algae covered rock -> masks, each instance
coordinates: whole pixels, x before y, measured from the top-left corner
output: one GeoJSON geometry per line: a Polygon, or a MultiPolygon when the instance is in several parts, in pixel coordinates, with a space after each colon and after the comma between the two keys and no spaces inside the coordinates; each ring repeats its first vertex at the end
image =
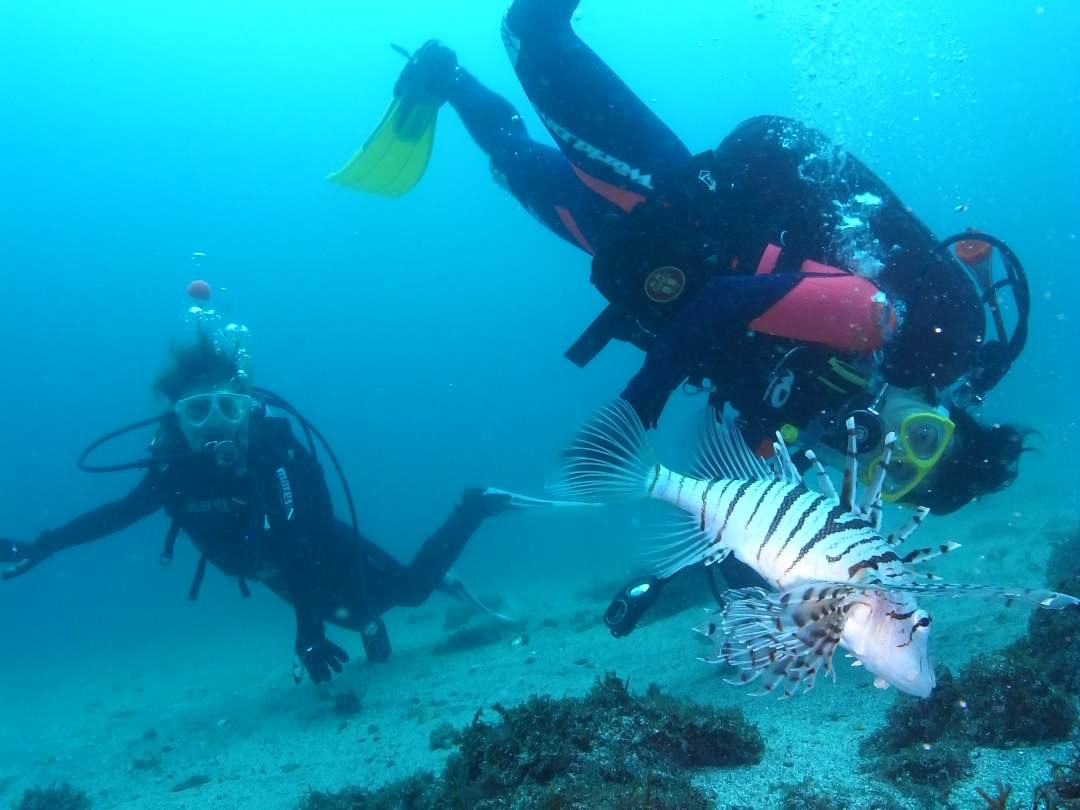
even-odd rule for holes
{"type": "Polygon", "coordinates": [[[942,668],[936,674],[938,684],[930,696],[924,700],[901,694],[887,712],[883,726],[861,742],[861,752],[868,770],[881,776],[909,793],[921,793],[920,788],[930,788],[947,795],[953,783],[969,774],[972,770],[971,743],[967,735],[967,720],[966,701],[958,684],[947,668],[942,668]]]}
{"type": "Polygon", "coordinates": [[[20,801],[14,806],[16,810],[89,810],[92,805],[88,795],[65,783],[44,788],[33,788],[25,791],[20,801]]]}
{"type": "MultiPolygon", "coordinates": [[[[1033,659],[1039,662],[1052,683],[1072,694],[1080,694],[1080,609],[1057,610],[1035,610],[1030,617],[1027,635],[1017,643],[1033,659]]],[[[1080,527],[1072,527],[1068,530],[1059,532],[1047,565],[1046,585],[1054,590],[1080,596],[1080,527]]]]}
{"type": "Polygon", "coordinates": [[[994,653],[975,657],[962,673],[959,685],[967,704],[968,725],[967,732],[973,743],[983,746],[1001,748],[1068,739],[1077,718],[1076,700],[1052,684],[1037,661],[1020,655],[1013,648],[1002,653],[994,653]]]}
{"type": "Polygon", "coordinates": [[[652,686],[644,696],[635,696],[615,674],[607,674],[584,697],[556,699],[538,695],[516,707],[493,706],[490,721],[479,711],[473,722],[461,730],[441,777],[418,776],[376,791],[348,790],[337,794],[311,793],[300,806],[305,810],[325,810],[398,807],[409,808],[504,810],[535,807],[598,810],[642,807],[694,810],[711,806],[704,795],[689,781],[693,768],[747,765],[760,762],[765,746],[757,728],[747,723],[739,710],[718,710],[671,698],[652,686]]]}

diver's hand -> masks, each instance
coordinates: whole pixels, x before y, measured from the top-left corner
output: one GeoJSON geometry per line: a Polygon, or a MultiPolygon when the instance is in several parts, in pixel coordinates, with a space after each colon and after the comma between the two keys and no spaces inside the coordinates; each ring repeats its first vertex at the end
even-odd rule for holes
{"type": "MultiPolygon", "coordinates": [[[[307,643],[298,641],[296,653],[302,665],[306,669],[314,684],[330,680],[332,676],[331,670],[335,673],[341,673],[343,669],[343,664],[349,661],[349,656],[343,649],[323,637],[307,643]]],[[[299,674],[294,674],[299,683],[299,674]]]]}
{"type": "Polygon", "coordinates": [[[25,573],[45,559],[47,555],[40,543],[24,542],[5,539],[0,539],[0,565],[12,564],[12,568],[0,572],[0,578],[6,581],[12,579],[25,573]]]}
{"type": "Polygon", "coordinates": [[[647,375],[645,369],[633,378],[619,397],[630,404],[646,430],[655,429],[659,419],[673,391],[668,385],[667,381],[658,384],[647,375]]]}

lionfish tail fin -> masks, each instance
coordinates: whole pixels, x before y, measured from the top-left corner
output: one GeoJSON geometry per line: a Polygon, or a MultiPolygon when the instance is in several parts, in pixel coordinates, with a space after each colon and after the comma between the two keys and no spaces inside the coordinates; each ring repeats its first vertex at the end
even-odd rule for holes
{"type": "Polygon", "coordinates": [[[660,464],[636,412],[625,400],[617,399],[599,410],[583,425],[565,450],[562,470],[546,487],[557,498],[599,502],[628,501],[647,498],[659,475],[666,470],[660,464]]]}

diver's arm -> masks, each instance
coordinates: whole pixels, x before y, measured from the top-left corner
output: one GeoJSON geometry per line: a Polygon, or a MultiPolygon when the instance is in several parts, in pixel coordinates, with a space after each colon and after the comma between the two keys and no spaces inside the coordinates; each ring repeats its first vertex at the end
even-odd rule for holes
{"type": "Polygon", "coordinates": [[[127,496],[103,505],[71,521],[56,529],[43,531],[34,543],[4,543],[0,551],[0,562],[14,563],[14,570],[3,572],[2,579],[9,579],[23,574],[58,551],[100,539],[123,529],[148,516],[162,507],[162,497],[154,479],[154,473],[149,472],[127,496]]]}
{"type": "Polygon", "coordinates": [[[290,430],[285,435],[291,451],[292,461],[287,468],[294,511],[291,518],[285,521],[287,535],[285,539],[287,559],[283,560],[289,600],[293,604],[296,620],[295,654],[314,683],[331,680],[332,672],[339,674],[350,657],[344,650],[327,639],[320,609],[320,567],[331,564],[325,553],[327,544],[332,543],[334,518],[331,498],[321,466],[297,440],[290,430]]]}
{"type": "Polygon", "coordinates": [[[715,278],[705,285],[653,341],[642,367],[620,395],[635,409],[647,429],[655,426],[671,393],[717,351],[725,348],[747,330],[748,324],[793,288],[800,278],[797,274],[787,273],[757,276],[728,276],[715,278]]]}

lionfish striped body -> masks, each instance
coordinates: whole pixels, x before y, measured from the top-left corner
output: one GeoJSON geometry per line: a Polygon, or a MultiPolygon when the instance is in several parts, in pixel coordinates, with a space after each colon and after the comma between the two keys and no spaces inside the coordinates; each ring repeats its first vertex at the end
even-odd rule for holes
{"type": "Polygon", "coordinates": [[[955,549],[954,543],[902,553],[898,549],[927,514],[921,509],[905,529],[888,537],[881,533],[881,491],[893,439],[888,437],[885,453],[860,500],[856,498],[857,450],[853,424],[849,424],[847,461],[839,495],[812,453],[807,454],[816,470],[821,492],[807,488],[778,436],[775,469],[751,453],[733,426],[710,419],[696,471],[691,476],[675,472],[658,462],[634,410],[619,399],[599,411],[569,446],[562,477],[555,488],[562,494],[596,502],[652,497],[680,508],[684,521],[666,543],[652,550],[652,568],[663,578],[696,563],[713,564],[732,554],[775,588],[775,593],[753,588],[728,591],[718,621],[707,622],[703,631],[717,642],[717,655],[710,659],[734,665],[743,684],[761,677],[765,692],[778,689],[787,696],[812,687],[819,671],[835,676],[831,662],[836,647],[843,647],[881,680],[925,698],[935,685],[927,650],[931,616],[917,605],[916,593],[983,591],[1056,609],[1080,601],[1054,592],[948,584],[909,566],[955,549]]]}

